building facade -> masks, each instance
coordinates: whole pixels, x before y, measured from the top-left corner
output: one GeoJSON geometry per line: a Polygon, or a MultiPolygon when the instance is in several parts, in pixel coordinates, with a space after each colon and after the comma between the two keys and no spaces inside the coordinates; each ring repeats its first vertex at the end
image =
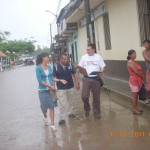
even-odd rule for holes
{"type": "MultiPolygon", "coordinates": [[[[137,53],[137,59],[145,69],[145,64],[142,55],[142,50],[145,50],[141,42],[146,39],[150,39],[150,1],[148,0],[90,0],[91,17],[92,25],[92,30],[91,34],[93,35],[93,41],[96,45],[96,53],[100,54],[104,59],[107,65],[107,67],[105,75],[110,77],[117,78],[124,80],[128,80],[128,74],[126,65],[127,61],[126,60],[127,54],[129,49],[135,49],[137,53]]],[[[67,25],[68,24],[77,24],[77,29],[72,34],[68,36],[68,42],[69,52],[73,58],[74,62],[78,62],[81,56],[86,53],[87,38],[86,27],[85,8],[83,0],[76,0],[76,3],[74,3],[73,8],[68,12],[64,18],[67,25]],[[72,47],[71,43],[73,40],[74,34],[77,35],[76,38],[77,46],[72,47]]]]}

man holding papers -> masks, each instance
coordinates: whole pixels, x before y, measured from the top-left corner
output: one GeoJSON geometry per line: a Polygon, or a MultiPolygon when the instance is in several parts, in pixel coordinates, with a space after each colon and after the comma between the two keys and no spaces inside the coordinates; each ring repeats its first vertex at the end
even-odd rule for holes
{"type": "Polygon", "coordinates": [[[89,101],[90,91],[92,91],[93,97],[93,110],[95,118],[100,118],[100,112],[101,114],[100,105],[100,97],[101,85],[98,79],[102,74],[104,71],[105,66],[106,66],[101,56],[95,53],[95,45],[90,43],[87,47],[87,54],[81,57],[81,59],[78,66],[78,71],[84,75],[83,81],[82,94],[82,98],[84,105],[85,117],[89,117],[90,112],[91,108],[90,109],[89,101]]]}

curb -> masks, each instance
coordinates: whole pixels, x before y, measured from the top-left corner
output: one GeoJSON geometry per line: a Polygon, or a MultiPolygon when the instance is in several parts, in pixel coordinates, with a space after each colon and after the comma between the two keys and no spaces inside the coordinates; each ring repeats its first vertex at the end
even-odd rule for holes
{"type": "MultiPolygon", "coordinates": [[[[111,97],[111,95],[118,97],[116,98],[120,98],[120,101],[119,101],[116,99],[115,98],[111,99],[112,101],[116,102],[116,103],[121,105],[125,105],[129,107],[133,106],[132,105],[132,97],[129,96],[114,90],[109,88],[105,86],[103,86],[103,89],[104,91],[109,93],[111,97]]],[[[145,104],[144,101],[138,100],[138,105],[142,108],[150,111],[150,104],[145,104]]]]}

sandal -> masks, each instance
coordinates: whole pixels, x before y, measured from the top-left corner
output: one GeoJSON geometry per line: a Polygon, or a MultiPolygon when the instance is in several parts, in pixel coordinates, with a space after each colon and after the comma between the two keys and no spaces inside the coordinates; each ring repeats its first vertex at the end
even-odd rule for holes
{"type": "Polygon", "coordinates": [[[56,132],[57,130],[58,129],[54,126],[50,126],[50,127],[52,130],[52,131],[56,132]]]}
{"type": "Polygon", "coordinates": [[[133,111],[133,114],[138,115],[142,115],[142,112],[137,111],[133,111]]]}
{"type": "Polygon", "coordinates": [[[142,109],[138,109],[138,112],[143,112],[143,110],[142,109]]]}

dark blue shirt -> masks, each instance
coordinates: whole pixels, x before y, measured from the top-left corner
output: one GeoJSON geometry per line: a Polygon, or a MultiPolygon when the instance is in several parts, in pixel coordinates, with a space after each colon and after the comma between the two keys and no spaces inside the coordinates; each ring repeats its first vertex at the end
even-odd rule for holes
{"type": "Polygon", "coordinates": [[[57,82],[57,88],[60,89],[69,89],[74,87],[73,79],[72,78],[72,74],[75,74],[76,73],[75,69],[71,63],[67,63],[64,67],[64,69],[61,64],[57,63],[55,65],[54,63],[53,70],[53,76],[57,78],[58,79],[63,79],[67,81],[67,84],[62,84],[61,82],[57,82]]]}

